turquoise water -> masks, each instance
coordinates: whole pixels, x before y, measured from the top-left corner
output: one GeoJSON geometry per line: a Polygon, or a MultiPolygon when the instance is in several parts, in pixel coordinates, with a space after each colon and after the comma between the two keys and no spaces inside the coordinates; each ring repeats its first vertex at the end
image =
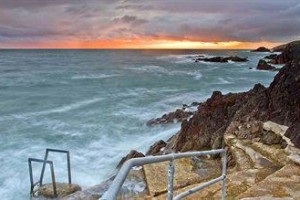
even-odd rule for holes
{"type": "MultiPolygon", "coordinates": [[[[276,72],[257,71],[248,67],[255,67],[259,58],[265,55],[261,53],[251,53],[247,51],[211,51],[125,50],[0,50],[0,57],[0,193],[1,199],[29,199],[29,179],[27,161],[28,157],[43,158],[44,148],[56,148],[70,150],[73,176],[73,182],[79,183],[85,188],[100,182],[112,174],[119,159],[133,149],[145,152],[149,146],[159,139],[166,139],[177,132],[181,125],[177,124],[149,128],[145,125],[146,121],[194,101],[203,101],[215,90],[220,90],[224,93],[249,90],[255,84],[259,82],[268,87],[276,72]],[[220,55],[225,56],[232,55],[247,56],[250,61],[246,63],[193,63],[192,58],[200,54],[212,56],[220,55]]],[[[56,169],[58,181],[66,180],[65,162],[63,158],[49,157],[56,161],[56,169]]],[[[36,174],[39,170],[39,165],[34,165],[36,174]]]]}

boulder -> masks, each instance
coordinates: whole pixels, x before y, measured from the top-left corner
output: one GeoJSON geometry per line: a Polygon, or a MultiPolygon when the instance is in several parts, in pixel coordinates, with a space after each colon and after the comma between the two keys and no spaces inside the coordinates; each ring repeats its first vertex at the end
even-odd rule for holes
{"type": "Polygon", "coordinates": [[[266,70],[275,71],[276,69],[276,68],[269,64],[264,60],[260,59],[257,65],[256,69],[261,70],[266,70]]]}
{"type": "Polygon", "coordinates": [[[269,49],[265,47],[260,47],[254,50],[251,51],[253,52],[270,52],[270,49],[269,49]]]}

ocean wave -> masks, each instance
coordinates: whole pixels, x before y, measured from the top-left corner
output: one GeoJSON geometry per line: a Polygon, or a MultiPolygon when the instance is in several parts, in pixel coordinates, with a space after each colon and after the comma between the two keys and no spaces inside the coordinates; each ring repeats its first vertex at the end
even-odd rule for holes
{"type": "Polygon", "coordinates": [[[71,77],[71,79],[102,79],[109,78],[113,77],[120,76],[119,74],[97,74],[99,75],[95,74],[97,75],[93,74],[86,75],[88,74],[84,75],[76,75],[71,77]]]}
{"type": "Polygon", "coordinates": [[[198,80],[202,78],[202,74],[199,70],[197,71],[188,71],[167,69],[159,66],[153,65],[146,65],[148,66],[136,67],[131,67],[126,69],[133,70],[138,72],[147,73],[154,73],[160,75],[164,74],[162,75],[176,76],[180,76],[185,75],[194,77],[195,80],[198,80]]]}
{"type": "Polygon", "coordinates": [[[230,84],[233,83],[229,81],[224,78],[220,77],[218,78],[219,82],[218,84],[230,84]]]}
{"type": "Polygon", "coordinates": [[[103,98],[96,98],[92,99],[81,101],[67,105],[51,109],[42,111],[25,113],[18,114],[14,114],[7,116],[0,116],[0,121],[15,119],[22,119],[32,117],[57,113],[62,113],[77,109],[81,108],[86,106],[103,100],[103,98]]]}

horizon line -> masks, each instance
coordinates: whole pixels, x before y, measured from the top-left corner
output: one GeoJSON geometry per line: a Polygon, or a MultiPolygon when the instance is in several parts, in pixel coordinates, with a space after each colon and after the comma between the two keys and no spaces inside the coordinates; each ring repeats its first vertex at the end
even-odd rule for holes
{"type": "Polygon", "coordinates": [[[239,48],[0,48],[0,50],[252,50],[251,48],[247,48],[243,49],[239,48]]]}

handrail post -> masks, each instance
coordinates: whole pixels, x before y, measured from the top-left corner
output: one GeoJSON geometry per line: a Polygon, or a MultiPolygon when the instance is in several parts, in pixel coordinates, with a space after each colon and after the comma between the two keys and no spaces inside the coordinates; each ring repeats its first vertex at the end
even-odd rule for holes
{"type": "Polygon", "coordinates": [[[30,178],[30,182],[31,186],[30,193],[33,193],[34,187],[33,174],[32,169],[32,165],[30,157],[28,160],[29,172],[30,178]]]}
{"type": "MultiPolygon", "coordinates": [[[[46,163],[43,163],[43,165],[40,177],[40,181],[38,182],[40,182],[40,186],[42,186],[43,179],[45,170],[46,163]]],[[[48,151],[46,148],[45,157],[44,155],[44,160],[47,160],[48,158],[48,151]]]]}
{"type": "Polygon", "coordinates": [[[167,168],[168,176],[168,187],[167,185],[168,193],[167,200],[173,200],[173,183],[175,170],[174,163],[174,159],[173,159],[169,161],[168,170],[167,168]]]}
{"type": "Polygon", "coordinates": [[[71,167],[70,158],[70,154],[68,150],[67,154],[67,158],[68,172],[68,179],[70,185],[72,183],[71,176],[71,167]]]}
{"type": "Polygon", "coordinates": [[[52,161],[51,161],[50,165],[51,175],[53,188],[54,196],[57,197],[56,181],[55,178],[54,169],[54,165],[52,161]]]}
{"type": "Polygon", "coordinates": [[[227,160],[226,149],[222,154],[222,174],[223,178],[222,185],[222,200],[225,200],[226,198],[226,170],[227,160]]]}

